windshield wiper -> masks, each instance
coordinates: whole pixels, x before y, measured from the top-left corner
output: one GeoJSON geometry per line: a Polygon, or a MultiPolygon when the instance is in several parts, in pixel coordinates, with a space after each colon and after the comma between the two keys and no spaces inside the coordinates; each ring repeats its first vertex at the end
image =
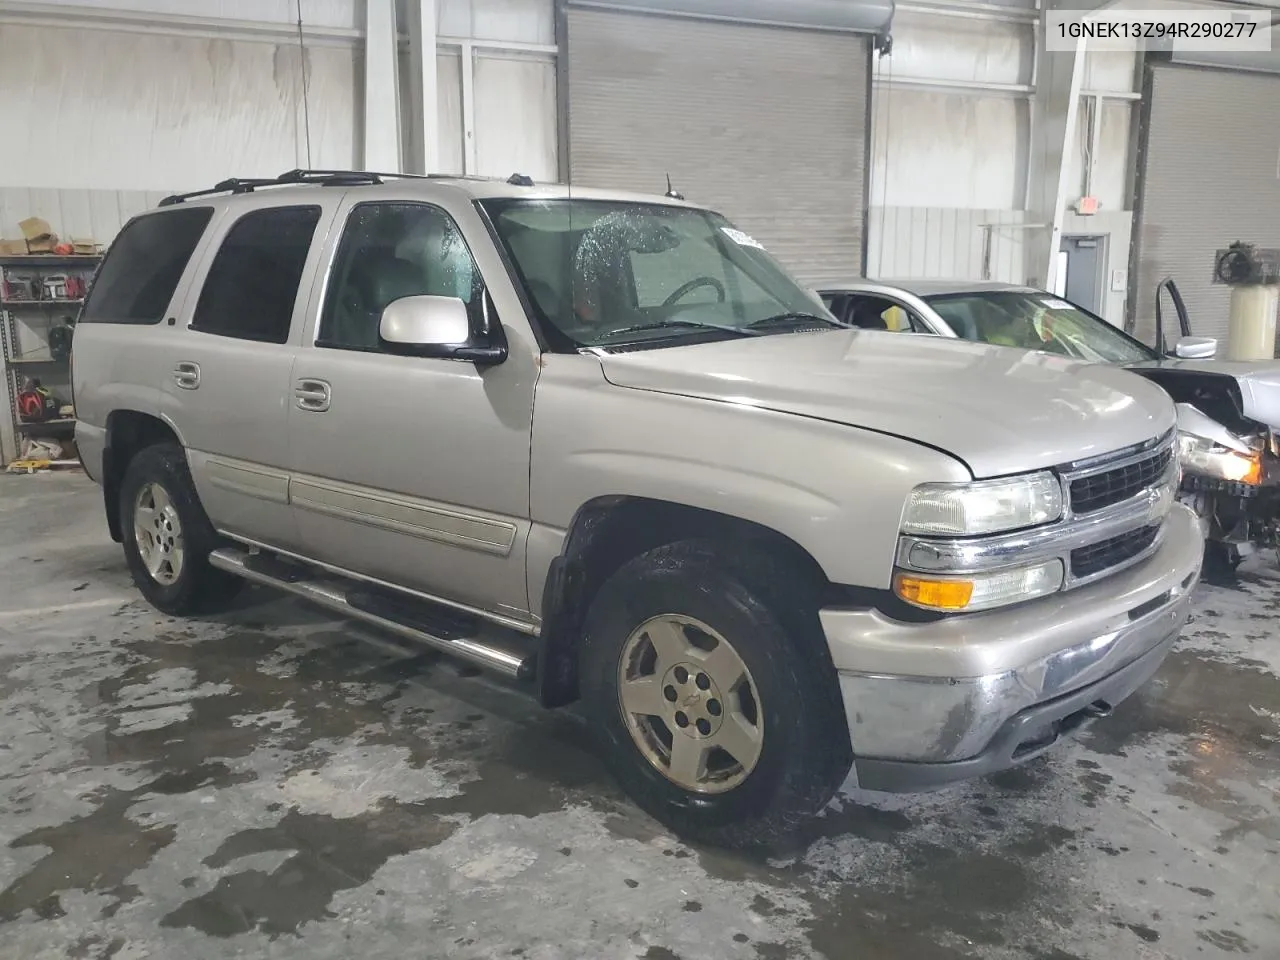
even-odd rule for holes
{"type": "Polygon", "coordinates": [[[667,320],[661,322],[631,326],[610,331],[597,340],[602,343],[619,336],[655,330],[685,328],[694,330],[699,329],[712,329],[732,334],[739,337],[752,337],[762,335],[750,329],[736,326],[705,321],[687,320],[667,320]]]}
{"type": "Polygon", "coordinates": [[[843,324],[828,318],[813,313],[799,312],[784,312],[749,323],[746,329],[754,331],[772,327],[789,326],[802,327],[810,325],[816,322],[828,327],[844,328],[843,324]]]}

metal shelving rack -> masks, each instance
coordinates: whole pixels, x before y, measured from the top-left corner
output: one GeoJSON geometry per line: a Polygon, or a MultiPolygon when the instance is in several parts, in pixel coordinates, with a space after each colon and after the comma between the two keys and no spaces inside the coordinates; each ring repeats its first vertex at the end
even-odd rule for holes
{"type": "Polygon", "coordinates": [[[4,378],[8,415],[0,418],[0,460],[7,464],[20,454],[20,437],[28,435],[48,435],[67,437],[74,431],[75,417],[62,417],[35,423],[21,422],[17,414],[17,399],[26,378],[38,379],[67,403],[71,402],[69,360],[53,357],[49,347],[49,332],[62,316],[71,315],[73,326],[83,298],[5,298],[8,287],[3,281],[12,277],[33,277],[38,281],[33,292],[39,294],[44,292],[44,278],[52,274],[73,273],[82,276],[87,283],[101,260],[99,255],[54,256],[48,255],[0,257],[0,344],[3,348],[4,378]],[[33,346],[28,335],[26,344],[19,330],[20,325],[38,333],[42,343],[33,346]]]}

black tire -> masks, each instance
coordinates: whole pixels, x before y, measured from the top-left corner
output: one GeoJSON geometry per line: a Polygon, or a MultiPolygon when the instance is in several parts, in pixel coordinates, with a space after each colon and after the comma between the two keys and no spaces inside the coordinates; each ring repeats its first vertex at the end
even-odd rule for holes
{"type": "Polygon", "coordinates": [[[125,555],[134,583],[151,605],[164,613],[175,616],[215,612],[226,607],[244,585],[244,580],[209,566],[208,555],[220,542],[196,494],[183,449],[177,443],[162,443],[145,448],[137,453],[127,466],[121,483],[119,508],[125,555]],[[135,527],[135,512],[140,491],[149,484],[158,484],[167,495],[180,520],[183,544],[183,559],[178,575],[172,583],[163,584],[152,575],[142,557],[135,527]]]}
{"type": "Polygon", "coordinates": [[[1238,582],[1237,568],[1244,561],[1237,547],[1229,542],[1210,540],[1205,544],[1202,578],[1208,584],[1222,586],[1235,586],[1238,582]]]}
{"type": "Polygon", "coordinates": [[[657,548],[630,561],[601,587],[586,616],[581,657],[581,683],[586,716],[602,757],[624,789],[640,807],[682,837],[733,847],[764,846],[775,842],[826,805],[847,776],[852,763],[849,735],[836,675],[817,617],[818,595],[785,565],[764,554],[737,550],[731,560],[709,543],[688,541],[657,548]],[[629,732],[619,702],[619,664],[628,638],[639,625],[665,613],[695,618],[726,637],[745,664],[759,692],[765,734],[757,763],[743,782],[725,793],[701,794],[677,785],[644,756],[629,732]]]}

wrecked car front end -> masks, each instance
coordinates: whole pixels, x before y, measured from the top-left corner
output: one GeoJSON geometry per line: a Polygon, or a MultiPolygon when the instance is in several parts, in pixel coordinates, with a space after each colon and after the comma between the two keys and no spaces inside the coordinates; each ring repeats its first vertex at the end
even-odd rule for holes
{"type": "Polygon", "coordinates": [[[1179,421],[1179,458],[1182,470],[1180,499],[1199,514],[1206,533],[1206,578],[1229,578],[1242,560],[1256,550],[1280,546],[1280,410],[1270,410],[1280,379],[1280,371],[1274,363],[1266,370],[1230,372],[1215,369],[1213,361],[1164,364],[1131,368],[1164,386],[1176,402],[1179,421]]]}

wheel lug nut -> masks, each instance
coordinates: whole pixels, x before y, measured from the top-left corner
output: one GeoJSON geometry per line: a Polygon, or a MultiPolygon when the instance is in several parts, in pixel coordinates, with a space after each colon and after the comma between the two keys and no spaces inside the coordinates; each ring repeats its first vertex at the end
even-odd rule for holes
{"type": "Polygon", "coordinates": [[[696,685],[701,690],[708,690],[710,686],[710,678],[704,673],[699,672],[696,677],[696,685]]]}
{"type": "Polygon", "coordinates": [[[696,727],[699,733],[703,736],[708,736],[711,731],[711,725],[709,721],[704,718],[699,718],[696,723],[696,727]]]}
{"type": "Polygon", "coordinates": [[[675,721],[678,727],[683,729],[689,725],[689,719],[685,713],[681,711],[677,711],[675,715],[675,721]]]}
{"type": "Polygon", "coordinates": [[[720,716],[722,708],[720,702],[715,699],[709,699],[706,705],[707,712],[714,717],[720,716]]]}
{"type": "Polygon", "coordinates": [[[674,687],[670,685],[666,685],[663,692],[665,699],[670,702],[675,702],[677,698],[677,693],[674,687]]]}
{"type": "Polygon", "coordinates": [[[689,672],[682,666],[677,666],[674,671],[674,677],[678,683],[683,684],[687,682],[689,678],[689,672]]]}

